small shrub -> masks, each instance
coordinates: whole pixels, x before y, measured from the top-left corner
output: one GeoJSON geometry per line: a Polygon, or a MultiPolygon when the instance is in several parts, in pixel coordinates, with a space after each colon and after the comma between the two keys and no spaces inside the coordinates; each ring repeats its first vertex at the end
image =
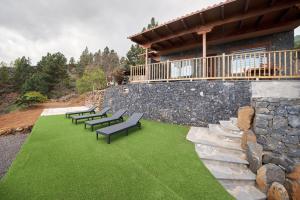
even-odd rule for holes
{"type": "Polygon", "coordinates": [[[26,107],[30,106],[34,104],[41,103],[45,102],[47,99],[47,97],[38,92],[34,91],[30,91],[32,92],[27,92],[24,94],[17,100],[17,104],[21,106],[26,106],[26,107]]]}
{"type": "Polygon", "coordinates": [[[123,68],[117,67],[119,68],[115,68],[112,74],[113,77],[115,82],[117,82],[119,85],[123,83],[125,76],[124,77],[125,70],[123,68]]]}

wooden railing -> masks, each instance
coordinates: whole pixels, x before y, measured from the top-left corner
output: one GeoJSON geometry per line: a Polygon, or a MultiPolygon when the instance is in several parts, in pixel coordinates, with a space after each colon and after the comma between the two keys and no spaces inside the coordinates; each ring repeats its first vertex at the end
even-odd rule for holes
{"type": "Polygon", "coordinates": [[[160,81],[191,80],[210,79],[219,79],[223,80],[242,79],[250,80],[269,79],[293,79],[300,78],[300,49],[293,50],[271,51],[232,54],[225,54],[203,58],[196,58],[170,61],[148,64],[146,68],[145,65],[131,66],[131,71],[130,78],[131,82],[143,82],[160,81]]]}

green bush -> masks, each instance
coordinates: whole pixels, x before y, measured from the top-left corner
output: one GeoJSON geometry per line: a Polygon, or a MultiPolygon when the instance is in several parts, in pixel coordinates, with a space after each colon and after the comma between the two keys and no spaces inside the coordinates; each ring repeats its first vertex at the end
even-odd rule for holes
{"type": "Polygon", "coordinates": [[[47,97],[38,92],[34,91],[30,91],[32,92],[27,92],[20,97],[17,101],[18,105],[22,106],[26,106],[26,107],[30,106],[34,104],[41,103],[45,102],[47,99],[47,97]]]}
{"type": "Polygon", "coordinates": [[[100,90],[105,88],[106,86],[106,80],[104,72],[100,69],[91,69],[93,70],[89,70],[85,71],[82,77],[76,81],[76,87],[78,91],[80,94],[86,92],[91,91],[94,89],[100,90]]]}

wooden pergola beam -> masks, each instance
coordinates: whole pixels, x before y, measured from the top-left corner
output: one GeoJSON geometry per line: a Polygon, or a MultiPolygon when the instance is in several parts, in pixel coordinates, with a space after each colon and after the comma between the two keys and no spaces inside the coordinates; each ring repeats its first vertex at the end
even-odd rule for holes
{"type": "Polygon", "coordinates": [[[200,18],[202,26],[203,24],[204,26],[206,22],[204,17],[203,13],[199,13],[200,18]]]}
{"type": "Polygon", "coordinates": [[[153,32],[152,33],[158,38],[162,37],[155,29],[151,31],[153,32]]]}
{"type": "Polygon", "coordinates": [[[272,6],[276,3],[276,0],[270,0],[270,1],[269,5],[272,6]]]}
{"type": "Polygon", "coordinates": [[[175,32],[166,24],[165,27],[168,31],[169,32],[172,34],[175,32]]]}
{"type": "MultiPolygon", "coordinates": [[[[217,36],[216,36],[207,41],[207,45],[216,45],[233,41],[237,40],[241,40],[256,37],[260,35],[266,35],[281,32],[285,30],[287,30],[291,28],[295,28],[300,22],[300,20],[295,20],[291,22],[280,23],[278,27],[275,27],[271,28],[271,26],[258,28],[255,28],[251,30],[246,30],[243,32],[237,32],[236,36],[234,33],[223,37],[217,36]]],[[[166,54],[178,51],[199,47],[200,43],[191,43],[193,44],[188,44],[184,46],[181,45],[179,46],[174,47],[171,49],[164,50],[159,52],[160,55],[166,55],[166,54]]]]}
{"type": "Polygon", "coordinates": [[[257,27],[260,26],[261,23],[263,18],[264,18],[264,15],[262,15],[258,17],[255,23],[256,28],[257,27]]]}
{"type": "Polygon", "coordinates": [[[185,29],[189,29],[189,27],[184,19],[181,20],[181,21],[185,29]]]}
{"type": "Polygon", "coordinates": [[[279,17],[277,21],[278,22],[282,22],[287,16],[290,10],[290,8],[289,8],[285,10],[284,10],[280,16],[279,17]]]}
{"type": "Polygon", "coordinates": [[[244,21],[242,20],[241,20],[238,25],[238,29],[242,29],[243,25],[244,25],[244,21]]]}
{"type": "Polygon", "coordinates": [[[245,0],[244,9],[244,13],[246,13],[248,11],[249,7],[250,0],[245,0]]]}
{"type": "Polygon", "coordinates": [[[196,33],[191,33],[191,34],[195,41],[198,41],[200,39],[194,34],[196,33]]]}
{"type": "Polygon", "coordinates": [[[199,26],[186,30],[180,31],[175,34],[170,28],[167,24],[165,26],[169,32],[172,32],[172,35],[167,36],[154,40],[153,40],[148,43],[152,44],[160,42],[178,37],[188,34],[201,31],[202,28],[207,29],[207,27],[211,28],[222,25],[226,24],[243,20],[257,16],[264,15],[268,13],[280,10],[289,8],[293,6],[293,4],[298,2],[297,0],[293,0],[288,4],[280,3],[268,8],[264,8],[256,10],[243,14],[214,22],[210,23],[205,26],[199,26]]]}
{"type": "Polygon", "coordinates": [[[144,35],[140,35],[148,41],[150,41],[152,40],[148,37],[144,35]]]}
{"type": "Polygon", "coordinates": [[[220,8],[220,13],[222,21],[223,20],[225,19],[224,6],[223,4],[220,8]]]}

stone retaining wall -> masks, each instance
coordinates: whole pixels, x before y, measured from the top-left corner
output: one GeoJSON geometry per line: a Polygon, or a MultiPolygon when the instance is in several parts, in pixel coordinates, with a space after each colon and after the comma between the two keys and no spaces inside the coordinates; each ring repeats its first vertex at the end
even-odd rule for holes
{"type": "Polygon", "coordinates": [[[98,108],[99,109],[103,107],[103,103],[105,92],[105,90],[94,90],[96,91],[89,92],[86,94],[85,101],[85,106],[88,106],[89,107],[93,105],[97,106],[98,108]]]}
{"type": "Polygon", "coordinates": [[[219,120],[229,119],[231,117],[236,116],[238,108],[245,105],[250,105],[251,93],[251,83],[246,81],[197,81],[193,82],[176,82],[164,83],[142,84],[130,84],[123,86],[119,86],[108,88],[105,93],[104,106],[108,106],[112,108],[112,112],[122,108],[128,109],[128,113],[130,114],[134,112],[143,112],[145,118],[181,124],[200,126],[207,126],[208,123],[218,123],[219,120]]]}
{"type": "Polygon", "coordinates": [[[300,98],[289,99],[285,98],[252,98],[252,105],[255,109],[254,127],[254,131],[256,134],[258,143],[262,144],[265,151],[270,151],[277,154],[284,154],[291,158],[295,159],[300,162],[300,98]]]}

